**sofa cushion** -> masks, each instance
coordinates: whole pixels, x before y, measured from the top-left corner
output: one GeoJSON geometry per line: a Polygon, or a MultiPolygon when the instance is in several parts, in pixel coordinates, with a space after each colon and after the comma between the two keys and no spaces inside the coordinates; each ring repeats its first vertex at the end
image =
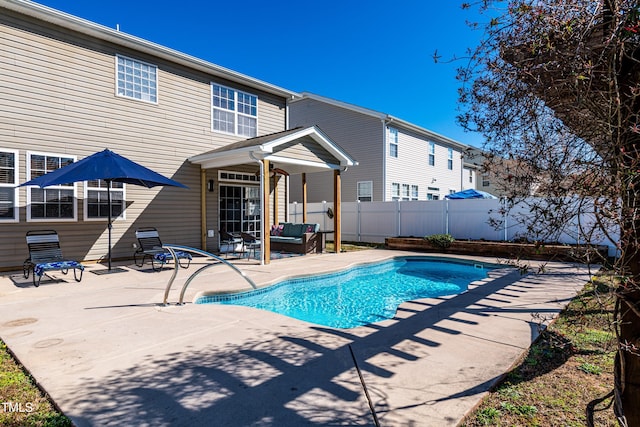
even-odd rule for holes
{"type": "Polygon", "coordinates": [[[271,236],[270,239],[271,242],[285,243],[298,244],[302,244],[302,238],[300,237],[293,237],[275,236],[271,236]]]}
{"type": "Polygon", "coordinates": [[[317,223],[313,224],[304,224],[304,232],[309,233],[315,233],[319,231],[319,224],[317,223]]]}
{"type": "Polygon", "coordinates": [[[285,223],[283,228],[282,235],[284,237],[301,237],[304,233],[306,229],[306,228],[303,224],[299,224],[285,223]]]}

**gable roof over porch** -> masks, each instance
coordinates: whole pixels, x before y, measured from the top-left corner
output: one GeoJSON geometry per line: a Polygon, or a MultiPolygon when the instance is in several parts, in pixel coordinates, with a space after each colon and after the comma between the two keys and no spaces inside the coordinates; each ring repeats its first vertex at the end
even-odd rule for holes
{"type": "Polygon", "coordinates": [[[227,145],[189,158],[190,163],[198,164],[204,169],[218,168],[267,160],[275,167],[283,169],[289,174],[310,173],[331,170],[345,170],[351,166],[357,165],[356,161],[319,129],[315,126],[304,128],[298,128],[248,139],[227,145]]]}

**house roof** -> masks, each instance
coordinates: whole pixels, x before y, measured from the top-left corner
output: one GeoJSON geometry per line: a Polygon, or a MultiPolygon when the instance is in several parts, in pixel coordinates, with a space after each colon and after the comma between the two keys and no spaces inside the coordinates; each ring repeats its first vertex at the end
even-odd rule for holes
{"type": "Polygon", "coordinates": [[[294,103],[306,99],[310,99],[340,107],[362,114],[377,118],[384,121],[389,125],[394,125],[409,130],[433,140],[465,151],[469,146],[457,141],[419,126],[386,113],[377,111],[340,101],[307,92],[302,92],[299,96],[289,102],[294,103]]]}
{"type": "Polygon", "coordinates": [[[269,160],[274,166],[282,168],[291,174],[322,171],[333,169],[344,169],[358,164],[350,155],[334,142],[316,126],[306,127],[300,127],[267,135],[252,138],[223,146],[189,158],[190,162],[201,165],[203,169],[216,168],[249,163],[264,159],[269,160]]]}
{"type": "Polygon", "coordinates": [[[160,45],[84,19],[26,0],[1,0],[0,9],[8,9],[24,15],[84,34],[91,37],[135,50],[215,76],[243,85],[287,98],[298,97],[298,93],[276,86],[200,59],[160,45]]]}

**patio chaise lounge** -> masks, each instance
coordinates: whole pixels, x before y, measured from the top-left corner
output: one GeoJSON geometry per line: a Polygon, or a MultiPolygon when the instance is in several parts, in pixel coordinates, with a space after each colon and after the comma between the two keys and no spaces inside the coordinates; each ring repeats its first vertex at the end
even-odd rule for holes
{"type": "MultiPolygon", "coordinates": [[[[160,239],[158,231],[155,227],[144,227],[136,230],[136,237],[138,241],[138,247],[133,256],[135,265],[139,267],[143,266],[148,257],[151,262],[153,271],[160,271],[165,264],[173,260],[173,256],[163,245],[160,239]]],[[[192,259],[191,254],[181,251],[174,251],[178,259],[179,266],[183,268],[188,268],[192,259]]]]}
{"type": "Polygon", "coordinates": [[[26,232],[26,240],[29,252],[29,257],[23,262],[23,275],[26,280],[29,276],[31,271],[33,271],[33,280],[34,286],[38,287],[45,272],[52,270],[58,270],[65,274],[72,268],[74,272],[74,278],[77,282],[81,281],[84,269],[84,266],[75,260],[68,260],[63,257],[58,235],[55,230],[39,230],[26,232]]]}

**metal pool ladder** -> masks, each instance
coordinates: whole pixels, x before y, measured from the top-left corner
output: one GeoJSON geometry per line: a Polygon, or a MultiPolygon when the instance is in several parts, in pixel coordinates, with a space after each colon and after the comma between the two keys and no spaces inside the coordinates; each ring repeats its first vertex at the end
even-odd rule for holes
{"type": "MultiPolygon", "coordinates": [[[[162,246],[170,252],[175,264],[173,273],[166,287],[163,301],[163,305],[167,305],[168,296],[170,290],[177,275],[179,268],[178,258],[175,252],[176,250],[190,252],[213,258],[218,261],[228,266],[239,274],[251,285],[253,289],[257,289],[257,287],[253,281],[241,270],[224,259],[214,254],[195,248],[178,245],[164,245],[162,246]]],[[[218,265],[218,263],[211,263],[200,268],[191,275],[183,285],[177,305],[183,305],[184,295],[188,286],[195,277],[203,271],[214,266],[218,265]]]]}

